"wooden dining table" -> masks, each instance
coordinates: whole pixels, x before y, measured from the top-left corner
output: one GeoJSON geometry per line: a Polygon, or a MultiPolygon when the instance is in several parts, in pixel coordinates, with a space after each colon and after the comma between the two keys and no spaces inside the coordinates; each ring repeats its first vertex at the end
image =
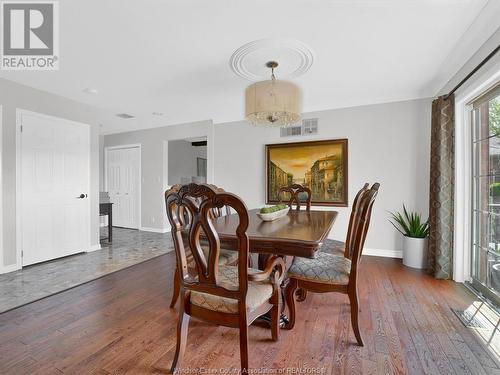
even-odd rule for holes
{"type": "MultiPolygon", "coordinates": [[[[257,215],[260,209],[252,209],[248,211],[249,225],[247,231],[250,252],[259,254],[259,268],[264,269],[265,262],[270,255],[313,258],[315,254],[325,241],[338,215],[338,211],[290,210],[287,215],[277,220],[266,222],[260,219],[257,215]]],[[[216,218],[213,224],[221,242],[225,244],[230,248],[237,248],[236,229],[239,223],[239,219],[237,213],[216,218]]],[[[286,324],[288,320],[283,312],[281,319],[282,326],[286,324]]],[[[283,311],[285,302],[283,297],[283,311]]],[[[263,317],[267,321],[269,317],[263,317]]],[[[286,283],[285,279],[282,289],[286,283]]]]}
{"type": "MultiPolygon", "coordinates": [[[[338,215],[338,211],[305,211],[290,210],[287,215],[279,219],[267,222],[260,219],[257,215],[260,209],[252,209],[248,211],[249,221],[247,232],[249,239],[250,252],[271,255],[294,256],[313,258],[316,251],[320,248],[327,237],[338,215]]],[[[214,228],[218,234],[221,241],[234,244],[230,248],[236,248],[236,229],[239,223],[239,219],[237,213],[220,217],[214,220],[214,228]]]]}

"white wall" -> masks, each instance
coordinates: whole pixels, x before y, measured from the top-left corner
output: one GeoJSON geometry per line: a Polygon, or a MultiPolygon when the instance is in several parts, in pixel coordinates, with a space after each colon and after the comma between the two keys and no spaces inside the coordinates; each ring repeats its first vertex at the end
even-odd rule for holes
{"type": "Polygon", "coordinates": [[[99,154],[97,112],[95,108],[55,95],[6,80],[0,78],[0,104],[3,108],[2,115],[2,192],[3,208],[2,212],[3,220],[3,253],[0,257],[0,272],[14,270],[20,263],[16,253],[16,109],[18,108],[84,123],[91,126],[91,134],[90,138],[91,146],[90,152],[91,156],[90,164],[91,176],[89,197],[91,201],[91,246],[95,249],[99,244],[98,187],[99,189],[99,154]]]}
{"type": "MultiPolygon", "coordinates": [[[[474,54],[457,72],[452,71],[448,72],[451,77],[447,83],[441,88],[437,94],[440,95],[446,94],[464,78],[487,56],[500,44],[500,27],[474,54]]],[[[491,70],[491,68],[500,63],[500,52],[499,52],[494,56],[477,72],[468,80],[467,80],[455,94],[459,94],[460,92],[469,91],[469,88],[485,79],[483,73],[491,70]]]]}
{"type": "Polygon", "coordinates": [[[181,183],[183,177],[187,178],[191,181],[191,176],[197,176],[197,159],[198,157],[206,159],[206,146],[192,146],[191,141],[181,140],[176,140],[174,141],[168,141],[168,184],[171,185],[181,183]]]}
{"type": "Polygon", "coordinates": [[[348,138],[348,165],[349,207],[328,208],[339,211],[339,216],[330,234],[330,238],[344,240],[346,234],[351,203],[356,193],[362,186],[364,182],[381,182],[381,189],[375,205],[366,247],[370,252],[387,255],[398,255],[402,247],[402,238],[388,222],[388,211],[399,210],[404,202],[408,208],[418,210],[427,218],[428,210],[430,147],[430,115],[431,103],[429,99],[425,99],[318,112],[304,114],[302,118],[319,118],[319,135],[311,137],[298,137],[280,138],[278,129],[267,129],[257,128],[242,122],[219,124],[215,125],[215,183],[241,196],[249,207],[259,207],[265,203],[265,144],[291,142],[310,140],[348,138]]]}
{"type": "MultiPolygon", "coordinates": [[[[117,146],[128,144],[141,144],[142,148],[141,163],[142,175],[141,184],[141,227],[145,230],[151,230],[164,232],[168,230],[168,224],[165,212],[163,195],[168,185],[168,141],[199,137],[207,137],[207,149],[208,159],[213,161],[213,125],[211,119],[194,123],[177,125],[109,135],[105,135],[103,141],[103,147],[117,146]]],[[[207,182],[213,181],[213,166],[208,160],[207,175],[207,182]]]]}
{"type": "Polygon", "coordinates": [[[104,183],[105,179],[104,172],[104,136],[100,134],[98,139],[99,145],[99,191],[104,191],[104,183]]]}

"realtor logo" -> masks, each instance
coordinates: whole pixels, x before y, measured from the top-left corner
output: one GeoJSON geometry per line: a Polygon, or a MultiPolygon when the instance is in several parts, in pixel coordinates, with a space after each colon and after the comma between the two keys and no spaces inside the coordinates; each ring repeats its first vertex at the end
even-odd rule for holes
{"type": "Polygon", "coordinates": [[[6,70],[55,70],[59,69],[58,48],[58,20],[58,2],[54,1],[21,2],[17,1],[1,1],[1,19],[3,34],[1,44],[0,68],[6,70]]]}

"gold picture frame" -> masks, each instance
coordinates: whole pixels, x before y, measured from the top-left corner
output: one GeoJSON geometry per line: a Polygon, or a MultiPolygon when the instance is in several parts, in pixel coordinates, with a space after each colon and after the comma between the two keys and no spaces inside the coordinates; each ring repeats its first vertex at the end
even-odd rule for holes
{"type": "Polygon", "coordinates": [[[266,151],[266,204],[279,203],[278,191],[280,187],[288,186],[294,183],[309,187],[312,192],[312,205],[323,206],[348,206],[348,139],[327,140],[274,144],[265,145],[266,151]]]}

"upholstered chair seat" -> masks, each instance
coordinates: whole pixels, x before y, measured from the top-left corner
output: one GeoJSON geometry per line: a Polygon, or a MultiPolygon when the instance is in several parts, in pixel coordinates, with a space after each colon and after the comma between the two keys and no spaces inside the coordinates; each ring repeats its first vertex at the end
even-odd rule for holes
{"type": "Polygon", "coordinates": [[[323,252],[318,252],[315,258],[311,259],[308,258],[296,257],[288,271],[288,276],[293,278],[307,281],[318,282],[325,284],[347,285],[349,282],[349,277],[351,270],[351,260],[342,256],[334,255],[323,252]]]}
{"type": "MultiPolygon", "coordinates": [[[[191,303],[210,310],[227,313],[238,313],[238,300],[200,292],[191,291],[191,303]]],[[[249,281],[246,299],[247,310],[252,311],[270,299],[273,293],[273,289],[270,279],[263,281],[249,281]]],[[[238,268],[235,266],[221,266],[219,269],[218,280],[217,284],[227,289],[233,290],[238,288],[238,268]]],[[[262,272],[260,270],[249,268],[247,273],[249,274],[262,272]]]]}
{"type": "MultiPolygon", "coordinates": [[[[237,264],[238,260],[238,252],[234,250],[220,248],[218,261],[219,267],[237,264]]],[[[196,263],[193,261],[188,264],[188,273],[194,276],[197,272],[196,267],[196,263]]],[[[201,245],[206,260],[208,260],[209,250],[208,246],[201,245]]]]}
{"type": "Polygon", "coordinates": [[[336,240],[328,240],[328,242],[319,250],[322,252],[329,253],[335,255],[344,256],[345,248],[345,242],[336,240]]]}
{"type": "MultiPolygon", "coordinates": [[[[236,263],[238,259],[238,251],[227,249],[221,248],[219,254],[219,260],[218,262],[219,266],[230,265],[236,263]]],[[[209,250],[208,246],[202,246],[203,251],[205,255],[205,259],[208,259],[208,254],[209,250]]]]}

